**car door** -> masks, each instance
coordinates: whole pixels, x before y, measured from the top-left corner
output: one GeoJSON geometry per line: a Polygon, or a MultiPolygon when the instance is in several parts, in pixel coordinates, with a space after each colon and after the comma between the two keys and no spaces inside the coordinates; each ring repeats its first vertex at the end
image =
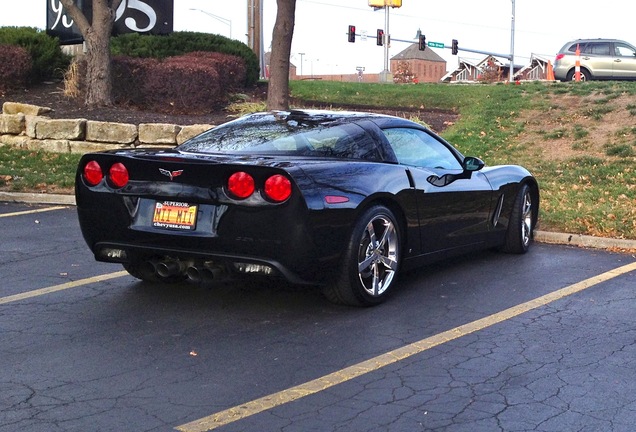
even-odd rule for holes
{"type": "Polygon", "coordinates": [[[614,47],[615,55],[613,65],[613,77],[619,79],[636,79],[636,48],[628,44],[621,42],[615,42],[614,47]]]}
{"type": "Polygon", "coordinates": [[[464,170],[458,155],[446,144],[433,135],[422,130],[409,128],[392,128],[383,130],[399,163],[407,166],[416,191],[418,216],[420,224],[420,238],[423,254],[461,247],[484,241],[489,228],[489,218],[492,195],[492,188],[486,177],[480,172],[469,172],[464,170]]]}
{"type": "Polygon", "coordinates": [[[600,41],[598,42],[588,42],[585,46],[581,48],[581,66],[585,67],[591,71],[594,78],[611,78],[613,74],[614,62],[614,56],[611,54],[610,41],[600,41]]]}

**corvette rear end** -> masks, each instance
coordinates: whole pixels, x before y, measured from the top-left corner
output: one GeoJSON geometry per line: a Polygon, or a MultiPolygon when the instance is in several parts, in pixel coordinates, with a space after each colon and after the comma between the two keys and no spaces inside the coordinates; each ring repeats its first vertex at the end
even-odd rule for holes
{"type": "Polygon", "coordinates": [[[249,156],[237,160],[221,157],[184,155],[174,152],[131,150],[85,155],[78,167],[76,186],[79,219],[83,234],[97,260],[122,263],[130,273],[144,280],[176,281],[187,277],[195,281],[244,274],[283,275],[291,281],[301,282],[316,279],[314,262],[320,257],[308,256],[312,239],[305,221],[309,221],[307,205],[293,177],[304,179],[302,171],[288,164],[285,170],[261,158],[255,163],[249,156]]]}

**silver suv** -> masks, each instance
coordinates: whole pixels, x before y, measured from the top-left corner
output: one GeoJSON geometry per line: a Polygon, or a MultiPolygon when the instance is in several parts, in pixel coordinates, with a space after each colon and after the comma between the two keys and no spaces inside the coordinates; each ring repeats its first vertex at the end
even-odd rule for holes
{"type": "Polygon", "coordinates": [[[562,81],[569,81],[574,79],[576,57],[575,53],[578,45],[580,50],[580,64],[581,80],[608,79],[636,79],[636,48],[627,42],[614,39],[581,39],[567,42],[556,56],[554,68],[555,78],[562,81]]]}

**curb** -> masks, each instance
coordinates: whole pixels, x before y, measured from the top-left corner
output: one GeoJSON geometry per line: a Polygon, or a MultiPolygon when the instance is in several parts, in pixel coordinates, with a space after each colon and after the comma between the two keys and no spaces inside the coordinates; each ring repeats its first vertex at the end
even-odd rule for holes
{"type": "Polygon", "coordinates": [[[76,204],[74,195],[51,194],[43,193],[24,193],[2,192],[0,190],[0,201],[20,203],[39,204],[74,205],[76,204]]]}
{"type": "Polygon", "coordinates": [[[636,240],[596,237],[587,235],[560,233],[540,231],[534,231],[534,237],[535,241],[543,243],[552,244],[569,245],[586,248],[607,249],[615,250],[636,251],[636,240]]]}
{"type": "MultiPolygon", "coordinates": [[[[562,233],[539,231],[534,231],[534,240],[541,243],[575,246],[585,248],[604,249],[626,251],[636,251],[636,240],[595,237],[587,235],[562,233]]],[[[38,204],[49,204],[74,206],[76,204],[74,195],[51,194],[41,193],[24,193],[0,192],[0,201],[8,202],[38,204]]]]}

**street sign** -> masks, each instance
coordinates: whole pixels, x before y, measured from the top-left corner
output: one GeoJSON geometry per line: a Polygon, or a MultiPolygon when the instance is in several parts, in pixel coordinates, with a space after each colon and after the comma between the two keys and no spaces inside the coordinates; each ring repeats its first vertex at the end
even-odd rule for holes
{"type": "Polygon", "coordinates": [[[435,48],[445,48],[445,44],[444,43],[436,42],[430,42],[430,41],[426,44],[430,47],[435,48]]]}

